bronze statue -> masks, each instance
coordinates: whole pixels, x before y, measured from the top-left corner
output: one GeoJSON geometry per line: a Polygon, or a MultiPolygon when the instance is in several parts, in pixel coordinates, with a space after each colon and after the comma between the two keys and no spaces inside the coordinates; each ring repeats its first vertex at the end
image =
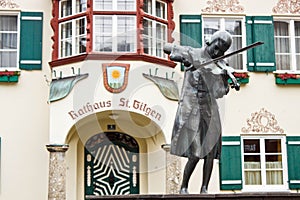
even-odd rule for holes
{"type": "Polygon", "coordinates": [[[230,48],[232,41],[231,35],[227,32],[223,31],[217,31],[212,35],[211,40],[207,45],[201,48],[194,48],[186,46],[177,46],[169,43],[165,45],[164,52],[170,55],[171,60],[183,63],[185,67],[185,72],[181,95],[179,102],[172,134],[171,147],[171,154],[177,155],[183,157],[187,157],[188,161],[185,167],[180,192],[182,194],[188,194],[188,185],[191,175],[200,159],[204,159],[203,174],[202,184],[200,193],[207,193],[208,186],[213,166],[213,161],[220,158],[221,148],[221,123],[216,99],[221,98],[229,92],[230,88],[227,79],[232,78],[233,87],[239,91],[239,85],[233,75],[233,69],[227,66],[223,60],[217,59],[223,56],[226,51],[230,48]]]}

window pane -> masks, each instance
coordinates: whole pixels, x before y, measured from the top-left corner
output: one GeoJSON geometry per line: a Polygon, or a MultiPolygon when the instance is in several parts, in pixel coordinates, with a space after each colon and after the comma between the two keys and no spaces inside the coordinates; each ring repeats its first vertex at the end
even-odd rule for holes
{"type": "Polygon", "coordinates": [[[135,0],[118,0],[117,7],[118,10],[136,10],[136,5],[135,0]]]}
{"type": "Polygon", "coordinates": [[[143,8],[144,12],[149,13],[147,14],[152,14],[152,0],[144,0],[144,3],[143,8]]]}
{"type": "Polygon", "coordinates": [[[276,65],[278,70],[289,70],[291,67],[291,62],[290,64],[291,58],[291,54],[289,30],[289,22],[277,21],[275,22],[274,23],[275,47],[276,65]]]}
{"type": "Polygon", "coordinates": [[[166,4],[162,2],[156,1],[156,6],[155,4],[156,12],[156,16],[162,18],[166,18],[166,4]]]}
{"type": "Polygon", "coordinates": [[[265,152],[268,153],[281,153],[281,140],[279,139],[265,139],[265,152]]]}
{"type": "Polygon", "coordinates": [[[150,20],[144,19],[143,22],[143,39],[144,53],[151,55],[153,54],[152,42],[153,40],[152,41],[153,33],[153,28],[152,21],[150,20]]]}
{"type": "Polygon", "coordinates": [[[205,18],[204,21],[204,38],[205,40],[209,40],[212,34],[217,31],[220,30],[220,20],[215,18],[205,18]]]}
{"type": "Polygon", "coordinates": [[[17,24],[17,16],[1,16],[0,14],[0,67],[3,68],[16,68],[17,66],[17,51],[18,53],[17,46],[18,41],[17,24]]]}
{"type": "Polygon", "coordinates": [[[76,20],[76,30],[75,41],[76,45],[75,50],[75,54],[83,53],[86,52],[86,29],[85,20],[86,19],[82,18],[78,20],[76,20]]]}
{"type": "Polygon", "coordinates": [[[61,10],[61,17],[63,17],[68,16],[72,14],[72,0],[62,0],[61,3],[61,8],[60,6],[61,10]]]}
{"type": "Polygon", "coordinates": [[[69,56],[72,55],[72,22],[68,22],[68,23],[61,24],[61,57],[69,56]]]}
{"type": "Polygon", "coordinates": [[[94,5],[96,10],[112,10],[113,6],[112,8],[113,4],[113,0],[94,0],[94,4],[96,5],[94,5]]]}
{"type": "Polygon", "coordinates": [[[244,139],[244,153],[260,153],[260,146],[259,139],[244,139]]]}
{"type": "Polygon", "coordinates": [[[230,19],[226,19],[225,26],[225,30],[229,32],[232,35],[242,35],[241,22],[242,24],[241,20],[230,19]]]}
{"type": "Polygon", "coordinates": [[[87,6],[87,2],[86,1],[88,0],[76,0],[76,13],[77,13],[81,12],[86,11],[87,6]]]}
{"type": "Polygon", "coordinates": [[[127,52],[131,52],[135,51],[135,34],[136,36],[135,27],[136,27],[135,24],[136,18],[134,17],[122,16],[118,16],[118,28],[117,26],[118,32],[118,38],[117,51],[127,52]]]}
{"type": "Polygon", "coordinates": [[[96,16],[95,19],[95,33],[94,31],[95,37],[95,49],[96,51],[100,51],[111,52],[112,50],[112,29],[113,23],[112,16],[96,16]]]}

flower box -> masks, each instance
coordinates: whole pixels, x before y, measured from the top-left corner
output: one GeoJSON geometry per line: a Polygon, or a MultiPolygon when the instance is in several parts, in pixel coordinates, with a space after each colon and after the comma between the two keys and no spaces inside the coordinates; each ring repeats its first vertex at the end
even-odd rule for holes
{"type": "Polygon", "coordinates": [[[275,80],[276,84],[300,84],[300,74],[286,73],[276,73],[275,76],[275,80]]]}
{"type": "Polygon", "coordinates": [[[0,71],[0,82],[18,82],[18,80],[20,75],[20,71],[0,71]]]}
{"type": "MultiPolygon", "coordinates": [[[[234,72],[233,74],[236,79],[237,79],[238,83],[242,84],[246,84],[249,83],[249,77],[248,72],[234,72]]],[[[230,82],[228,83],[232,83],[231,79],[227,80],[230,82]]]]}

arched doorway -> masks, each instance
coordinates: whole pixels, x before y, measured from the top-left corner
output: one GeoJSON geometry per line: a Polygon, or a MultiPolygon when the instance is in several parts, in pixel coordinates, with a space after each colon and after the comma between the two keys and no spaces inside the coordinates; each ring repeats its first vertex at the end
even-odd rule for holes
{"type": "Polygon", "coordinates": [[[118,132],[103,132],[95,135],[88,139],[85,145],[85,178],[85,195],[112,195],[135,194],[139,194],[139,147],[137,141],[132,137],[126,134],[118,132]]]}

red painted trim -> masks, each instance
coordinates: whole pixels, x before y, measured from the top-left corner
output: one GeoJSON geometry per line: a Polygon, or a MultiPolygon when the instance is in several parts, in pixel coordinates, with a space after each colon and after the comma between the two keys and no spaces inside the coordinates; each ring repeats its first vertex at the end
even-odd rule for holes
{"type": "Polygon", "coordinates": [[[93,0],[88,0],[87,3],[87,9],[86,13],[87,25],[86,29],[87,33],[86,39],[87,41],[86,48],[86,52],[88,53],[92,52],[93,48],[93,0]]]}
{"type": "Polygon", "coordinates": [[[84,54],[70,57],[56,60],[49,62],[49,65],[53,68],[72,63],[80,62],[86,60],[99,60],[99,61],[104,60],[108,60],[115,61],[113,60],[124,61],[143,61],[155,64],[159,64],[165,66],[173,68],[176,67],[177,64],[172,61],[147,55],[141,55],[134,53],[123,54],[109,53],[96,53],[95,52],[88,54],[84,54]]]}
{"type": "Polygon", "coordinates": [[[142,54],[144,53],[143,36],[142,37],[143,31],[143,13],[144,15],[143,8],[143,0],[137,0],[137,15],[136,19],[137,27],[137,52],[138,54],[142,54]]]}
{"type": "Polygon", "coordinates": [[[52,10],[52,18],[50,22],[50,24],[52,28],[53,32],[53,36],[51,38],[53,42],[52,49],[52,60],[54,60],[58,59],[58,53],[59,37],[58,19],[59,15],[59,1],[57,0],[53,0],[52,3],[53,3],[52,10]]]}
{"type": "Polygon", "coordinates": [[[158,17],[153,16],[146,13],[144,13],[143,17],[146,17],[152,20],[154,20],[164,24],[168,24],[168,20],[163,19],[158,17]]]}

